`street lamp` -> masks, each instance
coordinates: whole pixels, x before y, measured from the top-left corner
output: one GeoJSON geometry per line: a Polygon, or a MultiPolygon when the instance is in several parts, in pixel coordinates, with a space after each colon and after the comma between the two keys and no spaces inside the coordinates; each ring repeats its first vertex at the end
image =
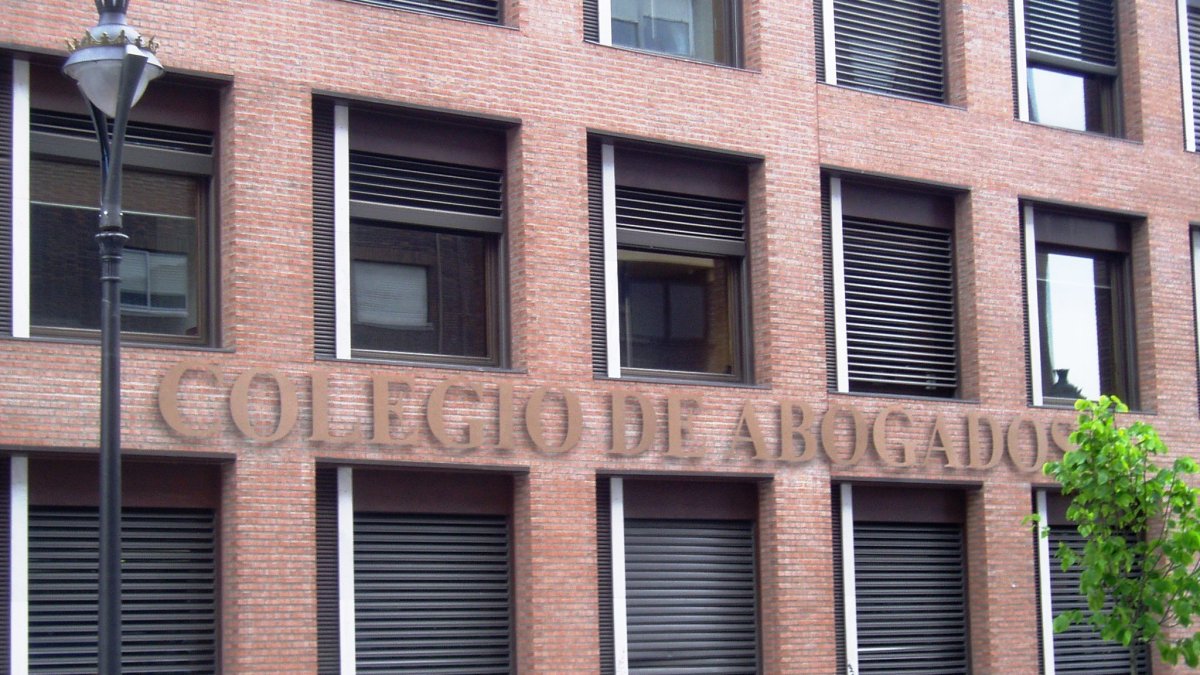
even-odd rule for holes
{"type": "Polygon", "coordinates": [[[121,175],[126,128],[130,111],[150,81],[162,74],[162,67],[154,54],[158,45],[153,39],[147,40],[125,22],[128,0],[94,0],[100,19],[80,40],[68,41],[72,52],[62,70],[76,81],[89,104],[100,148],[101,194],[98,241],[101,265],[101,391],[98,625],[98,672],[102,675],[118,675],[121,671],[121,615],[120,524],[121,500],[120,427],[120,261],[127,236],[122,232],[121,175]],[[107,119],[113,118],[111,138],[107,119]]]}

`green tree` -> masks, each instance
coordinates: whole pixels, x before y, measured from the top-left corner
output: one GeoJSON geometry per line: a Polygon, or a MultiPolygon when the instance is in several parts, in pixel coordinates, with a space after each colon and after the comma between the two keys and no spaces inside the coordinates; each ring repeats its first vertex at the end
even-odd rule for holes
{"type": "Polygon", "coordinates": [[[1185,480],[1197,471],[1197,463],[1189,457],[1177,457],[1169,467],[1159,467],[1153,458],[1168,451],[1153,427],[1139,420],[1123,427],[1116,424],[1115,415],[1129,410],[1117,397],[1102,396],[1098,401],[1077,400],[1078,426],[1069,439],[1077,448],[1065,453],[1062,461],[1046,463],[1045,472],[1059,481],[1070,502],[1067,514],[1086,542],[1081,556],[1062,544],[1056,553],[1065,571],[1077,565],[1081,568],[1080,590],[1087,600],[1088,612],[1068,611],[1054,618],[1054,631],[1061,632],[1072,624],[1086,621],[1098,629],[1102,637],[1131,648],[1130,673],[1136,675],[1136,651],[1154,645],[1168,664],[1181,660],[1193,667],[1200,664],[1200,633],[1187,630],[1200,612],[1200,517],[1197,513],[1197,492],[1185,480]]]}

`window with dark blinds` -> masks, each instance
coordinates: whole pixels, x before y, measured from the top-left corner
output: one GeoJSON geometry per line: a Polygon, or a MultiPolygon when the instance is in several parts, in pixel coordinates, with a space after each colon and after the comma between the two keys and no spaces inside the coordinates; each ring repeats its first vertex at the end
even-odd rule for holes
{"type": "Polygon", "coordinates": [[[501,9],[499,0],[351,0],[365,4],[417,12],[451,18],[494,24],[501,24],[501,9]]]}
{"type": "Polygon", "coordinates": [[[1022,119],[1058,127],[1114,135],[1121,133],[1117,88],[1119,71],[1118,38],[1114,0],[1026,0],[1015,8],[1024,28],[1025,52],[1017,56],[1024,64],[1024,72],[1018,72],[1018,90],[1025,90],[1025,100],[1017,102],[1022,111],[1022,119]]]}
{"type": "Polygon", "coordinates": [[[1115,68],[1117,64],[1117,43],[1115,27],[1115,9],[1113,0],[1025,0],[1025,34],[1027,51],[1095,65],[1115,68]]]}
{"type": "Polygon", "coordinates": [[[834,17],[836,74],[838,84],[879,92],[938,102],[945,101],[945,81],[942,6],[940,0],[833,0],[834,17]]]}
{"type": "Polygon", "coordinates": [[[1189,3],[1187,7],[1187,26],[1189,63],[1186,67],[1190,67],[1190,75],[1192,102],[1193,134],[1200,132],[1200,5],[1189,3]]]}

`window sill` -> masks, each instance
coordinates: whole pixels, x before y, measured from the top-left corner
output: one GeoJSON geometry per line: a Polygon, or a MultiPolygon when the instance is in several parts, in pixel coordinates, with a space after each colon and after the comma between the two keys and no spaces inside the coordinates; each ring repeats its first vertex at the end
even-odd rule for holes
{"type": "Polygon", "coordinates": [[[457,363],[399,356],[392,358],[384,356],[371,356],[353,355],[348,359],[342,359],[326,356],[318,356],[314,359],[320,362],[332,362],[348,364],[386,365],[413,368],[436,369],[458,371],[515,374],[525,374],[526,370],[493,364],[469,363],[457,363]]]}
{"type": "Polygon", "coordinates": [[[953,104],[942,101],[935,101],[907,96],[900,94],[873,90],[846,84],[836,83],[830,83],[822,80],[818,80],[818,84],[842,90],[850,91],[868,95],[879,96],[892,99],[914,103],[930,105],[958,111],[967,112],[966,106],[953,104]]]}
{"type": "MultiPolygon", "coordinates": [[[[233,353],[234,349],[215,346],[203,343],[156,341],[151,339],[122,334],[121,339],[121,347],[197,351],[201,351],[225,353],[233,353]]],[[[66,344],[90,346],[100,346],[100,337],[98,331],[94,337],[76,336],[57,336],[33,334],[27,338],[20,338],[6,335],[1,339],[26,342],[41,342],[55,344],[66,344]]]]}
{"type": "Polygon", "coordinates": [[[620,377],[595,376],[594,380],[613,382],[630,382],[692,386],[707,386],[725,388],[738,388],[762,390],[769,390],[768,386],[732,379],[714,379],[682,372],[679,376],[669,375],[658,375],[646,373],[625,374],[620,377]]]}
{"type": "Polygon", "coordinates": [[[619,45],[605,44],[590,40],[585,40],[586,43],[605,48],[638,54],[642,54],[655,57],[719,68],[732,71],[758,74],[760,71],[741,65],[726,64],[678,55],[619,45]]]}
{"type": "Polygon", "coordinates": [[[955,404],[977,405],[982,402],[976,398],[948,397],[944,396],[884,393],[876,392],[864,392],[840,391],[828,388],[827,392],[832,395],[862,398],[872,398],[898,400],[906,400],[926,402],[941,402],[955,404]]]}

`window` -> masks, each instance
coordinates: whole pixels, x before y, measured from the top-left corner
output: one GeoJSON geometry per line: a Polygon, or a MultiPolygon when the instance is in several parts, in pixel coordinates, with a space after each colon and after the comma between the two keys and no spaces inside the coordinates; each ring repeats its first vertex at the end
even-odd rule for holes
{"type": "Polygon", "coordinates": [[[466,126],[434,119],[401,117],[318,102],[315,118],[315,256],[317,263],[317,345],[320,355],[339,358],[378,357],[486,365],[501,365],[501,255],[504,226],[504,184],[505,136],[502,130],[466,126]]]}
{"type": "Polygon", "coordinates": [[[729,675],[758,673],[757,590],[755,552],[757,493],[755,484],[599,477],[597,482],[600,585],[602,673],[616,675],[665,672],[687,675],[718,672],[729,675]]]}
{"type": "MultiPolygon", "coordinates": [[[[1076,624],[1060,634],[1053,631],[1053,617],[1068,611],[1088,609],[1087,599],[1079,591],[1081,571],[1077,566],[1064,572],[1055,553],[1063,543],[1081,556],[1085,542],[1073,523],[1065,517],[1069,500],[1060,494],[1038,489],[1035,496],[1035,508],[1049,532],[1049,538],[1036,537],[1039,602],[1039,650],[1042,657],[1042,674],[1047,675],[1089,675],[1108,672],[1130,673],[1130,649],[1117,643],[1104,640],[1098,630],[1087,624],[1076,624]]],[[[1137,656],[1137,672],[1143,675],[1149,672],[1146,649],[1141,648],[1137,656]]]]}
{"type": "Polygon", "coordinates": [[[860,675],[890,675],[896,673],[969,673],[965,547],[965,505],[962,493],[940,490],[841,484],[834,489],[835,608],[838,619],[838,671],[860,675]]]}
{"type": "Polygon", "coordinates": [[[1103,217],[1026,205],[1024,209],[1028,314],[1030,328],[1032,400],[1034,405],[1072,405],[1076,398],[1096,399],[1102,394],[1114,394],[1134,406],[1138,405],[1134,365],[1134,340],[1130,318],[1131,294],[1129,279],[1130,225],[1103,217]]]}
{"type": "Polygon", "coordinates": [[[946,100],[944,29],[942,0],[912,0],[901,3],[883,3],[872,0],[823,0],[816,3],[819,23],[818,47],[821,51],[819,62],[823,81],[870,91],[941,103],[946,100]]]}
{"type": "Polygon", "coordinates": [[[1020,119],[1055,126],[1116,136],[1121,134],[1118,100],[1118,56],[1115,0],[1019,0],[1013,5],[1017,27],[1017,67],[1018,111],[1020,119]]]}
{"type": "Polygon", "coordinates": [[[740,65],[740,3],[736,0],[585,0],[585,32],[589,40],[603,44],[627,47],[719,64],[735,66],[740,65]]]}
{"type": "MultiPolygon", "coordinates": [[[[122,571],[122,669],[126,672],[214,672],[218,669],[217,512],[219,501],[219,466],[126,460],[123,469],[121,532],[122,571]]],[[[24,558],[26,566],[13,565],[13,588],[28,587],[27,603],[14,603],[12,613],[23,613],[10,626],[24,633],[12,635],[13,642],[28,644],[28,650],[14,651],[13,672],[92,672],[96,669],[98,508],[95,487],[98,481],[96,462],[16,456],[5,460],[12,509],[3,526],[14,557],[24,558]]]]}
{"type": "Polygon", "coordinates": [[[745,200],[746,179],[745,166],[706,159],[675,157],[637,148],[593,142],[589,160],[594,357],[597,375],[615,377],[634,375],[701,378],[740,381],[747,377],[745,200]]]}
{"type": "MultiPolygon", "coordinates": [[[[213,175],[217,107],[214,92],[185,83],[157,82],[135,108],[128,129],[123,187],[124,231],[129,237],[121,267],[122,332],[146,341],[207,344],[214,340],[216,275],[213,270],[215,245],[213,175]]],[[[99,329],[99,253],[94,238],[97,231],[100,181],[96,143],[90,116],[83,114],[84,101],[73,84],[53,68],[17,60],[13,65],[12,96],[29,122],[14,130],[29,154],[13,156],[13,169],[16,188],[9,255],[14,271],[6,307],[13,336],[86,336],[99,329]]]]}
{"type": "Polygon", "coordinates": [[[494,24],[502,23],[500,0],[351,0],[360,3],[445,17],[494,24]]]}
{"type": "Polygon", "coordinates": [[[1178,9],[1180,25],[1180,42],[1182,73],[1182,89],[1184,102],[1183,111],[1185,126],[1185,146],[1188,151],[1197,151],[1196,139],[1197,131],[1200,127],[1200,0],[1178,0],[1178,9]]]}
{"type": "Polygon", "coordinates": [[[343,467],[317,470],[318,591],[318,672],[454,673],[516,673],[512,655],[511,556],[512,480],[508,475],[354,469],[343,467]]]}
{"type": "Polygon", "coordinates": [[[954,209],[953,196],[887,185],[852,182],[835,175],[826,178],[826,273],[831,282],[832,328],[831,379],[836,391],[952,397],[958,394],[958,378],[953,245],[954,209]]]}

